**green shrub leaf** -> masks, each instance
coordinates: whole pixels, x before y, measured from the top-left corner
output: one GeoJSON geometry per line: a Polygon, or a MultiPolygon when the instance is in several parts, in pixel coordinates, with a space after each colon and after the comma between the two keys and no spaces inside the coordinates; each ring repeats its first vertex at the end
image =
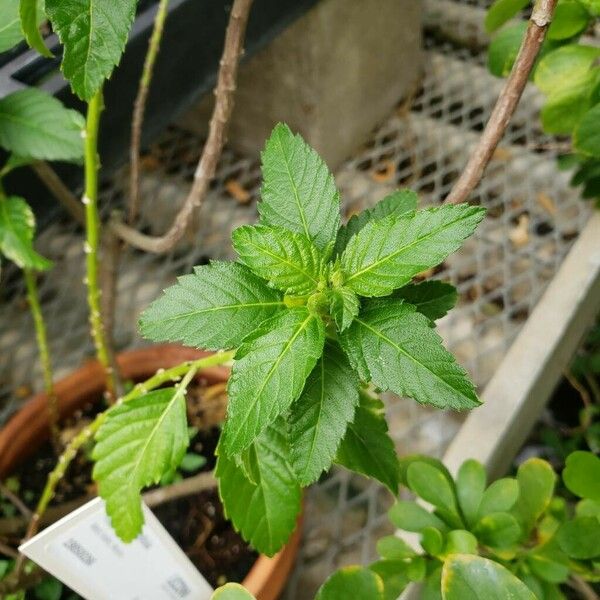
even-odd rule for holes
{"type": "Polygon", "coordinates": [[[570,572],[568,557],[560,548],[555,538],[547,543],[534,549],[527,557],[527,563],[533,573],[539,578],[544,581],[552,583],[561,583],[567,580],[570,572]]]}
{"type": "Polygon", "coordinates": [[[322,159],[299,135],[294,135],[287,125],[279,123],[274,129],[262,154],[262,164],[263,184],[258,208],[262,224],[279,226],[304,235],[312,240],[317,247],[322,250],[333,245],[339,224],[339,193],[336,188],[333,177],[322,159]]]}
{"type": "Polygon", "coordinates": [[[595,69],[594,64],[600,53],[600,48],[590,46],[570,44],[551,51],[541,59],[535,71],[534,82],[541,91],[548,96],[586,86],[589,82],[589,74],[595,69]]]}
{"type": "Polygon", "coordinates": [[[495,548],[506,548],[511,546],[519,540],[522,534],[522,530],[514,516],[508,513],[499,512],[488,514],[480,519],[474,529],[474,533],[481,542],[486,545],[495,548]]]}
{"type": "Polygon", "coordinates": [[[444,546],[444,537],[441,531],[433,527],[426,527],[421,532],[421,546],[425,552],[432,556],[437,556],[441,554],[444,546]]]}
{"type": "Polygon", "coordinates": [[[574,147],[577,151],[589,156],[600,158],[600,104],[598,104],[585,113],[579,123],[576,127],[573,134],[573,143],[574,147]]]}
{"type": "Polygon", "coordinates": [[[301,234],[296,234],[279,227],[270,227],[262,225],[250,226],[246,225],[238,228],[232,234],[233,245],[240,258],[241,262],[248,266],[256,275],[268,281],[270,286],[291,294],[307,294],[317,288],[322,267],[322,259],[319,252],[310,239],[301,234]]]}
{"type": "Polygon", "coordinates": [[[519,22],[514,25],[508,26],[500,31],[492,40],[488,49],[488,68],[491,73],[497,77],[506,77],[510,72],[518,54],[527,26],[526,22],[519,22]]]}
{"type": "Polygon", "coordinates": [[[462,464],[458,471],[456,482],[456,490],[459,504],[463,514],[469,525],[474,525],[477,518],[481,502],[485,489],[487,476],[484,467],[477,461],[473,459],[469,459],[462,464]]]}
{"type": "Polygon", "coordinates": [[[237,583],[228,583],[216,589],[212,595],[210,600],[255,600],[255,597],[251,594],[241,585],[237,583]]]}
{"type": "Polygon", "coordinates": [[[347,224],[341,226],[337,234],[334,254],[341,254],[347,245],[348,241],[369,222],[380,220],[391,215],[398,216],[415,210],[418,203],[418,195],[411,190],[403,189],[392,193],[381,200],[372,208],[366,209],[350,218],[347,224]]]}
{"type": "Polygon", "coordinates": [[[359,401],[359,382],[346,357],[337,344],[330,342],[325,345],[324,353],[309,376],[300,398],[292,405],[289,418],[290,440],[292,447],[292,463],[300,483],[306,486],[317,480],[323,471],[329,468],[346,431],[348,423],[352,421],[359,401]]]}
{"type": "Polygon", "coordinates": [[[408,284],[398,290],[394,294],[395,298],[402,299],[415,306],[418,311],[432,321],[436,321],[444,316],[455,306],[458,296],[456,288],[451,284],[435,280],[431,280],[416,284],[408,284]]]}
{"type": "Polygon", "coordinates": [[[44,19],[44,13],[43,8],[44,4],[43,0],[20,0],[19,7],[19,11],[22,31],[28,44],[42,55],[49,58],[54,57],[51,51],[46,47],[42,36],[39,30],[39,25],[44,19]]]}
{"type": "Polygon", "coordinates": [[[422,532],[427,528],[434,528],[443,532],[447,531],[447,527],[443,521],[415,502],[411,501],[398,500],[390,509],[388,513],[389,518],[395,526],[406,531],[417,532],[422,532]]]}
{"type": "Polygon", "coordinates": [[[562,474],[563,479],[566,486],[572,493],[582,498],[585,498],[600,502],[600,458],[589,452],[581,451],[577,451],[572,453],[567,457],[566,466],[562,474]]]}
{"type": "Polygon", "coordinates": [[[0,3],[0,52],[4,52],[10,49],[23,39],[19,14],[19,0],[3,0],[0,3]]]}
{"type": "Polygon", "coordinates": [[[217,451],[218,456],[215,474],[219,482],[219,492],[227,518],[231,520],[235,528],[259,551],[270,556],[274,555],[289,538],[296,526],[297,519],[301,506],[301,488],[297,482],[289,460],[290,453],[285,422],[281,418],[269,425],[246,452],[246,461],[254,479],[251,481],[233,459],[228,458],[221,450],[221,443],[217,451]]]}
{"type": "Polygon", "coordinates": [[[237,353],[228,386],[229,401],[226,420],[223,430],[223,449],[228,456],[238,454],[248,447],[273,419],[288,410],[301,393],[307,377],[315,366],[323,351],[324,339],[324,326],[320,317],[303,308],[295,308],[283,312],[264,323],[255,333],[248,337],[237,353]]]}
{"type": "Polygon", "coordinates": [[[532,458],[520,465],[517,472],[517,480],[519,487],[519,496],[513,511],[522,522],[525,533],[529,532],[537,520],[547,510],[553,495],[556,477],[552,468],[546,461],[536,458],[532,458]]]}
{"type": "Polygon", "coordinates": [[[375,479],[387,486],[393,494],[397,494],[399,472],[398,461],[393,441],[389,438],[387,423],[385,419],[383,403],[379,399],[371,397],[366,393],[361,393],[360,404],[357,408],[353,422],[349,424],[344,438],[337,451],[336,462],[351,470],[375,479]]]}
{"type": "Polygon", "coordinates": [[[115,407],[108,412],[106,419],[97,433],[93,457],[96,462],[92,476],[98,483],[99,494],[106,502],[106,508],[114,529],[118,536],[126,542],[133,540],[140,533],[144,521],[141,503],[140,492],[144,487],[158,483],[163,475],[178,467],[189,443],[185,400],[185,387],[160,389],[115,407]]]}
{"type": "Polygon", "coordinates": [[[437,507],[444,508],[452,512],[456,512],[457,508],[456,503],[456,499],[454,486],[450,484],[444,474],[434,467],[424,462],[415,461],[410,464],[407,470],[407,479],[409,488],[424,500],[437,507]]]}
{"type": "Polygon", "coordinates": [[[588,12],[578,0],[564,0],[557,5],[553,16],[552,21],[547,33],[547,38],[551,40],[564,40],[579,34],[586,29],[590,20],[590,16],[588,12]]]}
{"type": "Polygon", "coordinates": [[[463,204],[438,207],[404,215],[387,217],[381,220],[367,223],[349,242],[341,257],[341,267],[345,276],[345,284],[361,296],[385,296],[407,283],[417,274],[440,263],[451,253],[460,247],[463,241],[472,234],[485,213],[484,209],[463,204]]]}
{"type": "Polygon", "coordinates": [[[509,598],[513,600],[536,600],[535,596],[527,586],[503,566],[491,560],[473,555],[456,554],[451,556],[445,561],[442,571],[442,578],[441,587],[443,600],[505,600],[509,598]]]}
{"type": "Polygon", "coordinates": [[[20,90],[0,99],[0,146],[20,156],[43,160],[58,160],[80,162],[83,157],[83,141],[81,134],[84,127],[84,120],[81,114],[74,110],[66,109],[58,99],[36,88],[20,90]]]}
{"type": "Polygon", "coordinates": [[[393,560],[399,560],[412,557],[416,555],[415,551],[405,541],[394,535],[389,535],[379,539],[376,546],[378,554],[384,559],[393,560]]]}
{"type": "Polygon", "coordinates": [[[495,31],[529,5],[530,0],[496,0],[486,14],[485,23],[486,31],[490,33],[495,31]]]}
{"type": "Polygon", "coordinates": [[[35,219],[32,210],[23,198],[12,196],[0,200],[0,253],[20,267],[33,269],[39,271],[47,270],[53,266],[51,262],[37,253],[33,248],[33,239],[35,231],[35,219]]]}
{"type": "Polygon", "coordinates": [[[397,600],[402,592],[410,582],[406,574],[407,566],[405,561],[393,560],[379,560],[369,565],[369,569],[379,576],[383,582],[384,588],[384,596],[385,600],[397,600]]]}
{"type": "Polygon", "coordinates": [[[320,589],[315,597],[315,600],[340,600],[346,598],[359,598],[371,600],[385,600],[384,593],[384,585],[379,575],[369,569],[357,566],[348,566],[339,570],[329,577],[320,589]]]}
{"type": "Polygon", "coordinates": [[[449,532],[446,539],[446,543],[444,549],[444,554],[447,556],[453,554],[478,554],[478,540],[470,531],[457,529],[449,532]]]}
{"type": "Polygon", "coordinates": [[[381,300],[367,303],[349,328],[340,337],[342,344],[359,376],[366,381],[371,380],[378,386],[385,390],[389,389],[402,396],[409,396],[421,403],[443,408],[464,409],[472,408],[480,404],[472,384],[464,371],[455,361],[454,357],[442,345],[440,336],[431,328],[429,319],[416,311],[415,307],[397,300],[381,300]]]}
{"type": "Polygon", "coordinates": [[[143,336],[154,341],[179,341],[189,346],[214,350],[235,348],[264,321],[285,307],[280,293],[270,289],[246,267],[237,263],[213,262],[208,265],[195,267],[194,274],[180,277],[176,284],[166,289],[163,296],[154,301],[142,314],[140,320],[140,330],[143,336]]]}
{"type": "Polygon", "coordinates": [[[354,292],[348,288],[344,287],[341,287],[332,289],[330,299],[330,310],[336,324],[338,331],[343,331],[348,328],[359,312],[360,308],[360,303],[358,298],[354,292]]]}
{"type": "Polygon", "coordinates": [[[511,478],[503,478],[492,483],[485,491],[482,497],[478,513],[480,517],[492,513],[499,512],[503,512],[511,510],[518,500],[519,494],[519,486],[516,480],[511,478]]]}
{"type": "Polygon", "coordinates": [[[127,41],[129,31],[135,15],[137,0],[121,0],[117,2],[110,0],[45,0],[46,13],[64,48],[62,67],[63,74],[70,83],[75,94],[85,101],[89,101],[97,92],[119,62],[127,41]]]}
{"type": "Polygon", "coordinates": [[[600,0],[577,0],[594,16],[600,16],[600,0]]]}
{"type": "Polygon", "coordinates": [[[583,560],[592,559],[600,556],[600,521],[597,517],[589,516],[580,516],[564,523],[560,527],[557,533],[557,540],[562,550],[571,558],[583,560]]]}

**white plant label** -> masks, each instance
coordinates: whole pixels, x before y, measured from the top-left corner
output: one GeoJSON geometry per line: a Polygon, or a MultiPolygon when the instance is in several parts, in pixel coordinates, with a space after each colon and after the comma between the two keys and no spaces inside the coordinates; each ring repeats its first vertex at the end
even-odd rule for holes
{"type": "Polygon", "coordinates": [[[197,570],[150,510],[144,505],[145,524],[141,534],[133,542],[126,544],[119,539],[111,528],[102,499],[96,498],[69,514],[34,537],[19,548],[21,552],[87,600],[210,600],[213,589],[197,570]]]}

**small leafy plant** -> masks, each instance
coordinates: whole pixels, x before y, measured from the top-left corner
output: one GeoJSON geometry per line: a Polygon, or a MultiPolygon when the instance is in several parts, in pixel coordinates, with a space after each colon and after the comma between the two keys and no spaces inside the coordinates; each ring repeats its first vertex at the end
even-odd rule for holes
{"type": "MultiPolygon", "coordinates": [[[[600,582],[600,459],[590,452],[578,451],[570,455],[562,475],[565,487],[579,499],[573,510],[565,499],[554,494],[556,476],[548,462],[535,458],[525,461],[519,468],[515,477],[502,478],[488,485],[484,468],[475,460],[465,461],[454,479],[441,462],[426,456],[409,456],[400,461],[401,481],[419,498],[419,502],[400,500],[390,509],[389,518],[400,530],[420,535],[420,550],[395,535],[382,537],[376,546],[381,558],[367,567],[346,567],[333,574],[317,593],[316,600],[335,600],[352,596],[366,600],[395,600],[411,582],[422,582],[424,600],[486,600],[490,598],[511,598],[515,600],[552,600],[566,597],[561,590],[561,585],[572,582],[574,578],[600,582]]],[[[252,598],[245,590],[226,586],[215,593],[214,598],[228,600],[252,598]]]]}
{"type": "MultiPolygon", "coordinates": [[[[571,136],[571,149],[560,158],[560,165],[566,168],[576,168],[570,183],[574,186],[583,186],[581,197],[599,202],[600,194],[600,68],[599,64],[600,48],[585,42],[580,37],[597,22],[600,15],[600,3],[596,0],[559,0],[554,17],[534,72],[534,82],[547,98],[541,112],[542,127],[546,133],[571,136]]],[[[507,76],[516,58],[526,27],[524,22],[504,26],[493,39],[489,49],[488,62],[490,70],[494,75],[502,77],[507,76]]],[[[486,25],[489,32],[495,32],[508,21],[531,4],[530,0],[497,0],[488,11],[486,25]]]]}
{"type": "MultiPolygon", "coordinates": [[[[228,517],[254,547],[270,556],[280,549],[294,529],[301,502],[301,488],[314,482],[335,462],[379,480],[396,494],[399,474],[393,443],[389,437],[381,401],[367,388],[368,383],[440,408],[467,409],[480,404],[472,384],[436,334],[432,323],[453,305],[457,296],[452,286],[438,282],[412,283],[414,276],[440,263],[472,233],[486,211],[465,204],[416,211],[417,196],[409,191],[396,192],[340,227],[339,195],[329,170],[314,150],[284,125],[276,126],[262,155],[263,183],[259,225],[236,228],[232,236],[238,262],[212,262],[183,277],[143,313],[139,325],[144,336],[156,341],[179,341],[198,348],[236,351],[228,387],[229,404],[218,450],[217,475],[220,493],[228,517]]],[[[112,410],[97,435],[95,476],[117,532],[125,539],[133,539],[140,531],[139,489],[178,463],[186,448],[185,419],[181,395],[179,391],[159,390],[112,410]],[[135,441],[140,445],[121,451],[124,441],[135,441]],[[128,423],[143,420],[144,426],[128,429],[128,423]]]]}

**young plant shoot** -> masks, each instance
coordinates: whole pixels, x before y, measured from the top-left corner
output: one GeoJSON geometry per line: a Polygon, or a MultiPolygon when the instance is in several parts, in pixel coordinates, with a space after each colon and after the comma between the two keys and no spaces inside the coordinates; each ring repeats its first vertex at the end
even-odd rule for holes
{"type": "MultiPolygon", "coordinates": [[[[407,190],[396,192],[340,227],[340,196],[330,172],[318,154],[284,124],[276,125],[262,155],[263,182],[259,224],[237,228],[231,238],[239,260],[198,266],[192,275],[183,276],[144,312],[139,323],[143,336],[155,341],[176,341],[198,348],[236,351],[228,387],[229,404],[217,453],[216,477],[227,516],[256,549],[271,556],[278,551],[294,530],[301,503],[301,488],[314,482],[335,463],[380,481],[396,494],[399,472],[394,446],[388,434],[382,403],[373,392],[373,385],[439,408],[470,409],[480,404],[473,385],[435,332],[434,321],[445,314],[457,299],[453,286],[439,282],[413,283],[414,277],[442,262],[472,234],[486,211],[477,206],[459,205],[416,210],[417,195],[407,190]]],[[[165,419],[160,409],[153,413],[161,438],[184,437],[185,419],[165,419]]],[[[139,532],[140,523],[129,525],[108,505],[117,532],[130,540],[139,532]]],[[[140,462],[164,460],[164,456],[147,451],[140,462]]],[[[97,468],[101,491],[109,473],[97,468]]],[[[103,428],[118,427],[110,415],[103,428]]],[[[114,490],[114,506],[125,491],[114,490]]],[[[103,451],[118,453],[119,444],[103,451]]]]}

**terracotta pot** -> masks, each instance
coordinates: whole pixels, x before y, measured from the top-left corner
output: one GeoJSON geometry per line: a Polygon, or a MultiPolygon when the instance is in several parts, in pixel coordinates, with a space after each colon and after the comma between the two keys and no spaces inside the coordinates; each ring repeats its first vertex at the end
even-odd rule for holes
{"type": "MultiPolygon", "coordinates": [[[[19,410],[0,431],[0,478],[7,476],[24,460],[38,449],[49,436],[45,393],[36,395],[19,410]]],[[[242,583],[259,600],[275,600],[281,592],[293,565],[300,541],[300,524],[286,546],[272,558],[260,555],[242,583]]],[[[205,352],[179,346],[166,344],[139,349],[122,353],[117,358],[123,377],[129,380],[138,381],[148,378],[160,368],[169,368],[188,360],[194,360],[210,354],[205,352]]],[[[95,361],[89,361],[72,374],[56,383],[55,387],[59,402],[60,417],[67,417],[87,403],[101,400],[104,389],[104,377],[100,365],[95,361]]],[[[229,368],[218,366],[204,369],[197,375],[211,384],[226,381],[229,375],[229,368]]]]}

